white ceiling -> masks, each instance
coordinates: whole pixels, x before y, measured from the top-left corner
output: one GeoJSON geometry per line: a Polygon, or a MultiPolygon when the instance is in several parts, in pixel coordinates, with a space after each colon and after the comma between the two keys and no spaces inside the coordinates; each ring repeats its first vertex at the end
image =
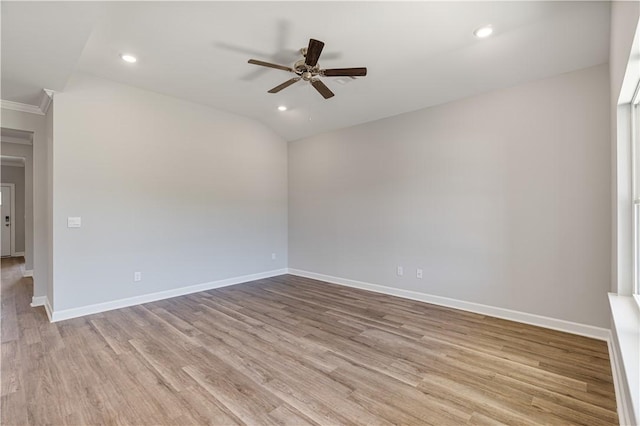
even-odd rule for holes
{"type": "Polygon", "coordinates": [[[410,111],[495,89],[607,62],[609,41],[609,2],[212,2],[14,3],[2,1],[2,99],[38,105],[37,95],[43,87],[61,92],[73,69],[258,119],[289,140],[410,111]],[[368,77],[353,79],[323,79],[336,96],[325,101],[308,83],[300,82],[274,95],[266,91],[293,76],[287,72],[246,64],[252,58],[289,65],[299,58],[298,49],[307,45],[310,36],[326,43],[320,63],[323,68],[368,66],[368,77]],[[471,32],[483,24],[492,24],[496,30],[492,37],[478,41],[471,32]],[[137,55],[138,62],[130,66],[117,57],[122,51],[137,55]],[[285,105],[290,109],[282,114],[276,106],[285,105]]]}
{"type": "Polygon", "coordinates": [[[0,6],[1,18],[1,49],[2,53],[1,76],[1,98],[6,100],[38,106],[41,100],[42,89],[63,90],[70,75],[73,71],[96,21],[101,15],[103,4],[79,2],[72,3],[44,2],[9,2],[3,1],[0,6]]]}

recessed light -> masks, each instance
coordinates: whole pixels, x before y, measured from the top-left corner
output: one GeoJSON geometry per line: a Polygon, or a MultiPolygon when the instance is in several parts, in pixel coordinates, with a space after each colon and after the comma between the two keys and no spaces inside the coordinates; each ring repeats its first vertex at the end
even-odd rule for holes
{"type": "Polygon", "coordinates": [[[477,38],[485,38],[490,36],[493,32],[493,27],[490,25],[486,25],[475,30],[473,33],[477,38]]]}
{"type": "Polygon", "coordinates": [[[135,63],[137,60],[138,59],[134,56],[129,54],[121,54],[120,56],[123,61],[130,63],[135,63]]]}
{"type": "Polygon", "coordinates": [[[287,109],[287,107],[285,106],[279,106],[278,109],[280,111],[286,111],[287,109]]]}

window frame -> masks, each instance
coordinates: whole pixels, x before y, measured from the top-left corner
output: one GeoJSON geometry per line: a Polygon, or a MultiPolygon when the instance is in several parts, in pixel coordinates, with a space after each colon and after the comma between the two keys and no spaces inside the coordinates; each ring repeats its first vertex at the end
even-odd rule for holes
{"type": "Polygon", "coordinates": [[[632,293],[640,307],[640,185],[637,180],[640,176],[640,170],[636,170],[640,165],[640,161],[637,157],[640,152],[640,82],[639,80],[630,104],[631,146],[631,161],[632,183],[631,188],[632,192],[633,224],[632,228],[633,238],[633,280],[632,293]]]}

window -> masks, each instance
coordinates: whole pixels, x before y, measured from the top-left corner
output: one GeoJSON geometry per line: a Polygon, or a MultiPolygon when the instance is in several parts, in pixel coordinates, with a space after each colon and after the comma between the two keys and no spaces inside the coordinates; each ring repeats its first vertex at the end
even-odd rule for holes
{"type": "Polygon", "coordinates": [[[630,106],[631,120],[632,176],[633,210],[633,242],[634,274],[634,280],[633,293],[640,304],[640,104],[640,82],[639,82],[630,106]]]}

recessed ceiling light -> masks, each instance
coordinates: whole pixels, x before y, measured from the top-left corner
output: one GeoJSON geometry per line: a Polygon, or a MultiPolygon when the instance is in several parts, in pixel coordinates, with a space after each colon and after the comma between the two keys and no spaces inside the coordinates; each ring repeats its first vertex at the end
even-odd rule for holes
{"type": "Polygon", "coordinates": [[[285,106],[279,106],[278,109],[280,111],[286,111],[287,109],[287,107],[285,106]]]}
{"type": "Polygon", "coordinates": [[[130,63],[135,63],[137,60],[138,59],[134,56],[129,54],[121,54],[120,56],[123,61],[130,63]]]}
{"type": "Polygon", "coordinates": [[[484,38],[488,37],[493,33],[493,29],[491,25],[487,25],[477,29],[473,32],[476,37],[479,38],[484,38]]]}

